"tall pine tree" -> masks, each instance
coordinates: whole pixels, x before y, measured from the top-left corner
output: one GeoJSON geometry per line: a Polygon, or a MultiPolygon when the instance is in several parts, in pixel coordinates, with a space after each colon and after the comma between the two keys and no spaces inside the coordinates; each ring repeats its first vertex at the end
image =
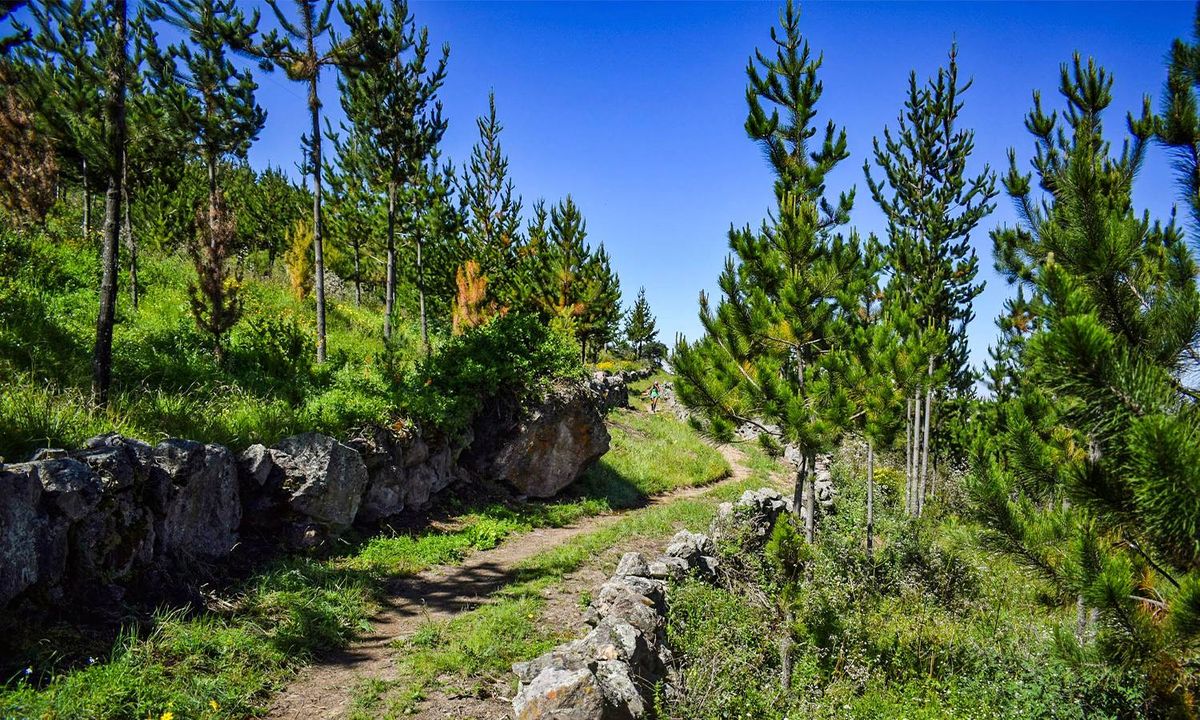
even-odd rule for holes
{"type": "Polygon", "coordinates": [[[841,319],[857,311],[858,298],[849,279],[862,277],[863,257],[858,239],[841,237],[835,230],[848,221],[854,192],[843,193],[831,201],[825,196],[828,173],[847,157],[845,132],[829,122],[815,144],[818,129],[812,125],[823,88],[817,77],[822,59],[814,58],[799,29],[799,14],[790,1],[781,14],[782,33],[772,28],[773,53],[758,52],[749,65],[747,134],[761,147],[774,172],[775,209],[759,229],[730,229],[729,240],[732,253],[720,278],[721,297],[714,308],[704,293],[700,299],[704,337],[695,343],[679,342],[672,363],[679,375],[678,394],[687,405],[705,414],[718,434],[726,434],[737,424],[752,423],[768,434],[777,426],[777,442],[797,444],[801,458],[796,477],[795,508],[804,514],[806,540],[815,541],[814,469],[817,454],[829,449],[849,420],[848,397],[824,362],[835,347],[841,319]]]}
{"type": "Polygon", "coordinates": [[[644,344],[656,341],[658,332],[655,319],[651,312],[649,304],[645,296],[645,287],[640,287],[634,303],[627,316],[625,328],[625,338],[634,347],[635,357],[641,360],[641,352],[644,344]]]}
{"type": "MultiPolygon", "coordinates": [[[[405,0],[391,0],[386,8],[381,0],[368,0],[362,3],[343,1],[338,8],[349,30],[340,85],[342,104],[353,132],[360,138],[373,166],[373,174],[385,185],[387,194],[387,269],[385,295],[384,338],[391,339],[397,275],[395,231],[402,209],[396,206],[402,192],[420,179],[425,163],[448,128],[437,93],[445,80],[449,49],[446,45],[435,65],[429,66],[431,48],[426,27],[418,30],[405,0]]],[[[427,352],[429,348],[424,291],[419,287],[422,339],[427,352]]]]}
{"type": "Polygon", "coordinates": [[[914,512],[920,513],[926,497],[934,395],[959,397],[970,390],[974,376],[969,366],[966,329],[973,316],[972,302],[984,288],[976,279],[979,263],[970,243],[971,232],[994,208],[995,176],[986,166],[977,176],[967,176],[967,165],[974,147],[974,132],[960,128],[958,121],[963,105],[961,95],[969,89],[972,81],[959,84],[956,47],[951,47],[947,66],[939,69],[935,77],[920,86],[915,72],[910,73],[906,101],[894,135],[890,128],[874,141],[874,159],[884,178],[878,181],[873,177],[870,162],[863,163],[868,186],[888,221],[887,271],[890,279],[885,292],[885,302],[919,321],[913,328],[928,354],[925,376],[907,390],[912,397],[914,458],[909,464],[909,494],[914,512]]]}
{"type": "MultiPolygon", "coordinates": [[[[1035,193],[1032,175],[1019,172],[1014,155],[1003,183],[1024,217],[1023,224],[993,233],[998,269],[1029,290],[1038,328],[1020,350],[1021,380],[1018,394],[1004,406],[978,447],[976,499],[992,541],[1050,583],[1064,603],[1075,603],[1080,618],[1075,638],[1060,638],[1060,642],[1094,643],[1101,657],[1146,682],[1148,716],[1195,717],[1200,678],[1192,661],[1200,633],[1200,549],[1195,530],[1200,520],[1200,451],[1195,441],[1200,432],[1195,402],[1200,393],[1189,381],[1200,336],[1200,293],[1197,262],[1176,225],[1155,222],[1132,206],[1132,188],[1154,131],[1165,123],[1151,117],[1147,98],[1141,116],[1128,118],[1129,135],[1117,153],[1104,137],[1103,114],[1111,102],[1112,76],[1078,57],[1062,68],[1060,91],[1066,102],[1066,113],[1045,113],[1038,95],[1026,123],[1037,144],[1032,163],[1041,195],[1035,193]],[[1100,619],[1095,633],[1087,631],[1093,609],[1100,619]]],[[[1167,112],[1181,107],[1170,99],[1167,112]]]]}

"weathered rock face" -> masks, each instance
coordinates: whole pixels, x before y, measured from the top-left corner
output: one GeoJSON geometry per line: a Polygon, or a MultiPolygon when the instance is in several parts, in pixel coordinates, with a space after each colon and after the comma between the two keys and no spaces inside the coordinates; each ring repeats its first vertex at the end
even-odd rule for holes
{"type": "Polygon", "coordinates": [[[42,523],[38,511],[41,487],[33,473],[22,468],[15,471],[0,468],[0,607],[37,582],[39,569],[37,540],[42,523]]]}
{"type": "Polygon", "coordinates": [[[427,505],[433,496],[447,487],[459,475],[456,463],[458,452],[470,441],[469,437],[452,446],[446,441],[438,441],[432,449],[426,441],[414,434],[401,436],[386,428],[376,428],[369,433],[348,442],[363,458],[369,479],[355,520],[362,522],[375,522],[398,514],[405,510],[417,510],[427,505]]]}
{"type": "Polygon", "coordinates": [[[368,474],[363,458],[356,450],[330,437],[317,433],[305,433],[284,439],[268,450],[260,445],[251,446],[241,455],[242,487],[251,498],[250,503],[254,510],[252,523],[264,527],[283,525],[300,530],[302,537],[307,525],[326,534],[336,534],[350,527],[356,516],[367,485],[368,474]]]}
{"type": "Polygon", "coordinates": [[[534,410],[521,422],[514,435],[500,449],[491,465],[491,473],[499,480],[507,482],[524,495],[541,498],[551,497],[575,480],[596,460],[609,449],[610,438],[593,397],[586,389],[578,386],[568,386],[557,390],[539,407],[534,410]]]}
{"type": "Polygon", "coordinates": [[[111,434],[91,439],[80,452],[51,451],[39,453],[33,462],[0,466],[0,607],[26,592],[54,602],[68,593],[90,593],[93,599],[118,598],[131,581],[186,570],[194,560],[226,557],[236,542],[241,512],[235,464],[230,453],[222,447],[168,439],[155,448],[111,434]]]}

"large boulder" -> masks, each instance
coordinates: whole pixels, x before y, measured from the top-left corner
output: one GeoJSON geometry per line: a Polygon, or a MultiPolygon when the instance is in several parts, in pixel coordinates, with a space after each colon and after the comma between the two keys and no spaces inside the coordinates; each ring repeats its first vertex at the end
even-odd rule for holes
{"type": "Polygon", "coordinates": [[[525,496],[543,498],[552,497],[575,480],[596,460],[609,449],[610,438],[593,394],[581,384],[558,387],[545,401],[526,415],[510,438],[500,448],[490,469],[496,479],[507,482],[525,496]]]}
{"type": "Polygon", "coordinates": [[[174,560],[193,558],[215,559],[227,556],[239,539],[237,532],[242,516],[237,469],[232,453],[223,446],[180,440],[166,440],[154,448],[152,461],[155,474],[162,474],[165,488],[163,515],[157,526],[157,540],[160,553],[174,560]]]}
{"type": "Polygon", "coordinates": [[[335,535],[349,528],[355,519],[367,487],[368,473],[362,456],[355,449],[328,436],[312,432],[285,438],[269,449],[255,444],[240,455],[241,487],[247,496],[246,509],[256,525],[268,527],[289,524],[296,528],[307,526],[335,535]]]}

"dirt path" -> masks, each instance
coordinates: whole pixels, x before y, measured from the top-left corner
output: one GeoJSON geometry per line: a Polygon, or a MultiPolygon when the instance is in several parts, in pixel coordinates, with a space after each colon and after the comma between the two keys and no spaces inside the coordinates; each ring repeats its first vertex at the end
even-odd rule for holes
{"type": "MultiPolygon", "coordinates": [[[[443,620],[473,609],[484,603],[489,595],[513,581],[521,562],[577,536],[595,531],[615,522],[629,511],[581,519],[572,526],[535,530],[506,540],[494,550],[474,552],[458,565],[436,567],[395,582],[382,608],[372,620],[372,633],[345,649],[331,653],[305,669],[275,698],[268,717],[277,720],[332,720],[345,717],[351,706],[354,689],[363,679],[393,677],[395,649],[392,641],[409,636],[428,620],[443,620]]],[[[645,507],[661,505],[699,496],[718,486],[746,479],[750,474],[741,451],[731,446],[717,446],[733,470],[727,479],[705,486],[684,488],[650,498],[645,507]]]]}

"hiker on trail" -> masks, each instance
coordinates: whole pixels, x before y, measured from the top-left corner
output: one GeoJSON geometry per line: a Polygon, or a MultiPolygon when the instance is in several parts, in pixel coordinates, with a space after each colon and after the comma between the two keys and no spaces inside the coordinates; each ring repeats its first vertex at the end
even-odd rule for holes
{"type": "Polygon", "coordinates": [[[660,393],[659,382],[655,381],[648,392],[650,400],[650,413],[656,413],[656,408],[660,393]]]}

